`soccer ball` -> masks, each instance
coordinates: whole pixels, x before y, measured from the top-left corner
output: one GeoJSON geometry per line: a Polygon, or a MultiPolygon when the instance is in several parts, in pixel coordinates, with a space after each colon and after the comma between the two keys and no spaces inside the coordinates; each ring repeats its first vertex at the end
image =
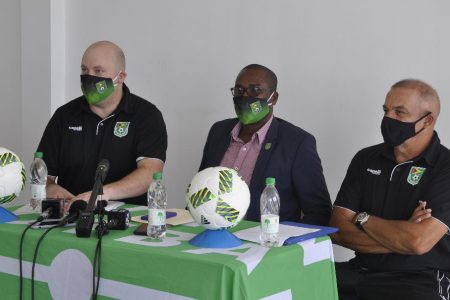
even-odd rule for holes
{"type": "Polygon", "coordinates": [[[235,170],[224,167],[213,167],[202,170],[195,175],[187,189],[186,196],[187,206],[194,220],[205,228],[214,230],[231,228],[237,225],[244,216],[250,204],[250,193],[247,185],[235,170]]]}
{"type": "Polygon", "coordinates": [[[25,169],[23,164],[18,156],[10,150],[0,147],[0,205],[2,205],[12,201],[19,196],[25,185],[26,175],[25,169]]]}

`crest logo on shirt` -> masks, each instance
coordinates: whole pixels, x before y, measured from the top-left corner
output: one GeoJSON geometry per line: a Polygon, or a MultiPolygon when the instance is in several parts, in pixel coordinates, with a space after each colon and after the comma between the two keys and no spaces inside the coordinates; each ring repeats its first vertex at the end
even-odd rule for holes
{"type": "Polygon", "coordinates": [[[250,107],[252,111],[252,113],[256,114],[260,112],[262,108],[261,105],[260,101],[257,101],[252,103],[251,102],[250,107]]]}
{"type": "Polygon", "coordinates": [[[122,137],[126,136],[128,134],[128,130],[130,122],[116,122],[114,129],[114,135],[121,138],[122,137]]]}
{"type": "Polygon", "coordinates": [[[106,81],[102,80],[104,81],[97,82],[95,85],[98,92],[98,93],[102,94],[103,93],[107,90],[107,86],[106,81]]]}
{"type": "Polygon", "coordinates": [[[427,168],[412,166],[408,176],[407,178],[407,182],[413,186],[418,184],[424,173],[426,169],[427,168]]]}

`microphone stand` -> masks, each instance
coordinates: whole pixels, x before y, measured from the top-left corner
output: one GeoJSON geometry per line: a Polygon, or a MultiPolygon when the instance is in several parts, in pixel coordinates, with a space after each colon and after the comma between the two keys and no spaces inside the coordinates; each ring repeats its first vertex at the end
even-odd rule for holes
{"type": "Polygon", "coordinates": [[[76,237],[90,237],[94,221],[94,208],[98,195],[103,195],[103,184],[102,182],[104,178],[102,178],[101,174],[97,174],[94,185],[86,210],[81,212],[78,220],[76,226],[76,237]]]}
{"type": "Polygon", "coordinates": [[[106,235],[109,231],[106,222],[104,221],[105,211],[103,204],[102,198],[103,192],[103,186],[101,186],[99,191],[100,199],[98,202],[97,208],[98,212],[98,224],[96,228],[97,234],[97,236],[100,240],[101,236],[106,235]]]}

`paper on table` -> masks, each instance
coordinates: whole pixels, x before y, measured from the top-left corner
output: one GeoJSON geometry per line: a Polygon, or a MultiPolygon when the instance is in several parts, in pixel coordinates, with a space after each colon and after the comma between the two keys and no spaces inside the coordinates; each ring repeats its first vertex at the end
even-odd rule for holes
{"type": "MultiPolygon", "coordinates": [[[[188,211],[184,209],[172,208],[171,209],[167,209],[168,212],[172,212],[176,213],[176,216],[166,219],[166,224],[174,226],[193,222],[194,221],[192,217],[188,211]]],[[[134,216],[133,218],[132,216],[132,221],[138,222],[141,223],[148,223],[147,220],[143,220],[142,221],[141,216],[134,216]]]]}
{"type": "MultiPolygon", "coordinates": [[[[278,246],[282,246],[287,239],[294,236],[300,236],[319,231],[321,229],[313,228],[309,228],[292,226],[281,224],[279,226],[278,240],[279,238],[278,246]]],[[[234,232],[235,235],[241,239],[257,243],[260,243],[260,226],[256,226],[254,227],[234,232]]]]}
{"type": "Polygon", "coordinates": [[[125,204],[124,202],[118,201],[108,201],[108,203],[106,207],[105,208],[106,211],[111,211],[109,210],[115,209],[125,204]]]}

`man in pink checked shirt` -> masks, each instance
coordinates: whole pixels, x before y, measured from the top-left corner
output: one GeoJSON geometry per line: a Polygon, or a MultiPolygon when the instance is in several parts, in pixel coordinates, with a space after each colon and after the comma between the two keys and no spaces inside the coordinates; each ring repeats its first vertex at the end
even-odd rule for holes
{"type": "Polygon", "coordinates": [[[251,197],[250,206],[245,217],[249,220],[259,221],[260,217],[259,198],[265,186],[265,177],[276,177],[277,187],[281,200],[280,211],[280,221],[294,221],[320,225],[327,225],[331,210],[331,204],[323,173],[320,159],[317,153],[315,140],[312,135],[298,127],[273,115],[273,108],[277,103],[279,95],[277,91],[277,77],[269,68],[257,64],[247,66],[239,72],[235,82],[235,86],[231,89],[235,110],[238,118],[228,119],[215,123],[210,130],[204,149],[200,170],[215,166],[223,166],[235,169],[243,178],[249,186],[251,197]]]}

